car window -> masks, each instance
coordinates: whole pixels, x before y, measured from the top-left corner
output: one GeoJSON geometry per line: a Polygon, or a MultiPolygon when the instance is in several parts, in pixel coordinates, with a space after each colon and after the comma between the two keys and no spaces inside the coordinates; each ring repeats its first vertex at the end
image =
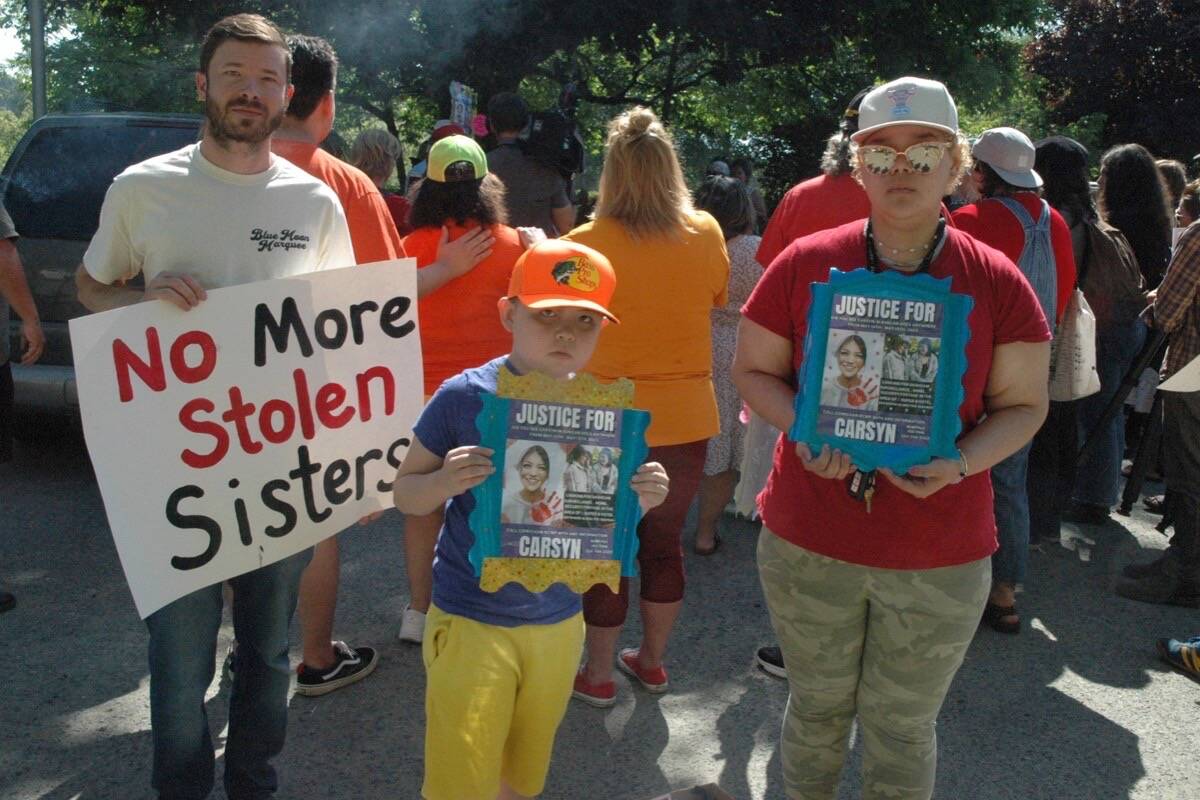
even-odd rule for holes
{"type": "Polygon", "coordinates": [[[149,125],[102,125],[93,126],[49,127],[38,132],[20,156],[5,190],[4,203],[21,235],[27,238],[89,240],[98,226],[100,207],[112,179],[129,165],[177,149],[198,139],[198,129],[191,127],[157,127],[149,125]]]}

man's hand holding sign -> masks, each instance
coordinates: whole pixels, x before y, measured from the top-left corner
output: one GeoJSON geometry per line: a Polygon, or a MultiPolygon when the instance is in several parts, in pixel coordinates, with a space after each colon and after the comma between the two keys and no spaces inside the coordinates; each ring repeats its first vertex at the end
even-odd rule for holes
{"type": "Polygon", "coordinates": [[[392,479],[409,444],[408,431],[421,405],[421,357],[415,322],[416,274],[411,260],[261,282],[206,292],[194,278],[180,273],[161,273],[149,282],[145,298],[163,300],[74,320],[71,328],[85,430],[117,545],[139,612],[144,616],[181,595],[293,554],[388,506],[392,479]]]}

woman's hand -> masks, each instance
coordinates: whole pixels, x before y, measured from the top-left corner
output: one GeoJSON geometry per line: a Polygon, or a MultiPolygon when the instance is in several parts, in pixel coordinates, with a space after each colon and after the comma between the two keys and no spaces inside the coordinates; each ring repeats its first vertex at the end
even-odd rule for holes
{"type": "Polygon", "coordinates": [[[638,496],[640,506],[645,513],[662,504],[665,500],[669,491],[669,477],[664,467],[659,462],[648,462],[638,468],[631,480],[631,487],[638,496]]]}
{"type": "Polygon", "coordinates": [[[835,449],[831,450],[828,445],[823,445],[819,454],[814,457],[806,443],[798,442],[795,448],[796,455],[800,458],[805,469],[821,477],[838,480],[843,479],[857,469],[849,455],[835,449]]]}
{"type": "Polygon", "coordinates": [[[495,470],[491,457],[494,451],[489,448],[477,446],[464,446],[452,449],[447,453],[439,473],[439,481],[443,488],[447,497],[454,497],[484,482],[495,470]]]}
{"type": "Polygon", "coordinates": [[[926,498],[948,485],[957,483],[961,480],[960,471],[960,462],[956,460],[937,458],[926,464],[911,467],[906,475],[901,476],[886,468],[881,467],[878,471],[893,484],[903,491],[919,498],[926,498]]]}

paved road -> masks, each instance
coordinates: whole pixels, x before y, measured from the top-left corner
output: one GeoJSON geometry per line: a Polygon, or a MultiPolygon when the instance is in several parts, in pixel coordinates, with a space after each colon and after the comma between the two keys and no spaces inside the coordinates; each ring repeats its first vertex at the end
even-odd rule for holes
{"type": "MultiPolygon", "coordinates": [[[[1167,800],[1199,797],[1194,770],[1200,745],[1200,685],[1158,664],[1151,651],[1154,636],[1200,632],[1200,616],[1191,611],[1136,604],[1113,597],[1110,586],[1121,565],[1166,544],[1142,514],[1092,530],[1098,542],[1087,563],[1063,548],[1032,556],[1029,590],[1020,600],[1031,627],[1015,638],[980,630],[940,717],[940,762],[936,797],[942,800],[1030,798],[1167,800]]],[[[0,467],[0,581],[19,596],[19,609],[0,616],[0,672],[4,677],[4,698],[0,705],[0,799],[150,798],[146,635],[124,583],[86,453],[77,437],[62,437],[19,447],[17,462],[0,467]]],[[[606,712],[573,704],[559,735],[546,800],[643,800],[676,788],[715,780],[740,800],[783,797],[776,741],[787,685],[756,670],[751,653],[771,636],[754,566],[755,526],[727,519],[726,546],[713,558],[688,557],[689,593],[669,658],[673,690],[659,699],[633,689],[619,676],[620,703],[606,712]]],[[[345,535],[338,635],[382,650],[378,672],[361,684],[318,699],[292,698],[288,747],[279,761],[284,798],[417,798],[422,760],[423,679],[418,650],[393,638],[405,595],[399,521],[387,519],[345,535]]],[[[209,714],[223,742],[228,685],[211,688],[209,714]]],[[[840,797],[859,797],[857,744],[840,797]]],[[[635,644],[639,632],[634,622],[622,639],[635,644]]],[[[232,633],[227,623],[222,630],[222,649],[232,633]]]]}

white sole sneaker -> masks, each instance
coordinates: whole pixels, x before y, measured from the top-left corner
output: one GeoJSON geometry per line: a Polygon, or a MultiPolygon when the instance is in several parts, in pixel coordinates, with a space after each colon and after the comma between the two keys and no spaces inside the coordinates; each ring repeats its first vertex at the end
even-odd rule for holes
{"type": "Polygon", "coordinates": [[[426,619],[426,614],[406,605],[402,615],[402,619],[398,637],[401,642],[416,644],[422,643],[426,619]]]}

